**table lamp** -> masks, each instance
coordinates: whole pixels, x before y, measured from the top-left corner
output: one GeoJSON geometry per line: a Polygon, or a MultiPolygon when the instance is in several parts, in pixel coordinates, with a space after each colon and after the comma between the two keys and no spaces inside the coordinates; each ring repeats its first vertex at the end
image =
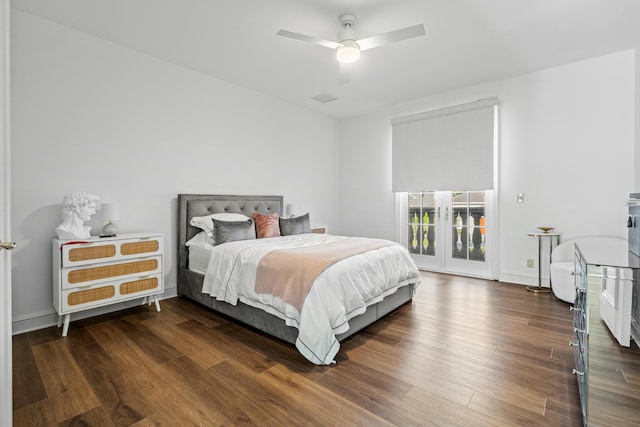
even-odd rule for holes
{"type": "Polygon", "coordinates": [[[117,225],[113,221],[120,221],[120,212],[118,203],[102,203],[100,211],[100,218],[108,223],[102,228],[101,237],[112,237],[117,235],[118,229],[117,225]]]}

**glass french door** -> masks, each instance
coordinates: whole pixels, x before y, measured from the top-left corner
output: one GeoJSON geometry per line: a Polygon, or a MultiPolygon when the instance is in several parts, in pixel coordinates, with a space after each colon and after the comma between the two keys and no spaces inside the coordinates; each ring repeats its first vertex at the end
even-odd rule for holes
{"type": "Polygon", "coordinates": [[[493,191],[433,191],[429,192],[408,193],[406,204],[406,235],[401,237],[419,268],[458,274],[493,278],[492,258],[493,202],[493,191]]]}

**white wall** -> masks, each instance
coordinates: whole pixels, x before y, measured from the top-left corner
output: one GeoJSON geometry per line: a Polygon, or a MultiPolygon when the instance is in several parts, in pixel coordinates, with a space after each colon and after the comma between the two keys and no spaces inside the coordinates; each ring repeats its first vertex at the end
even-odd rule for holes
{"type": "MultiPolygon", "coordinates": [[[[634,167],[634,184],[633,191],[640,194],[640,118],[635,120],[634,167]]],[[[635,57],[635,86],[634,90],[635,96],[635,103],[636,109],[640,108],[640,55],[636,54],[635,57]]]]}
{"type": "MultiPolygon", "coordinates": [[[[265,194],[285,195],[285,203],[295,203],[299,214],[309,211],[313,223],[323,223],[338,229],[337,147],[339,126],[336,121],[282,102],[139,53],[12,9],[12,83],[12,236],[19,246],[13,253],[13,307],[14,333],[50,324],[57,320],[52,305],[52,284],[51,239],[56,238],[54,229],[61,221],[61,202],[64,195],[74,191],[91,192],[106,201],[119,201],[121,210],[120,232],[157,231],[165,234],[165,267],[167,294],[176,293],[176,198],[178,193],[265,194]]],[[[91,222],[93,234],[99,234],[102,223],[94,218],[91,222]]]]}
{"type": "Polygon", "coordinates": [[[537,242],[526,234],[538,226],[549,225],[557,228],[563,240],[585,235],[606,235],[626,237],[626,208],[623,204],[634,187],[634,105],[635,51],[626,51],[490,84],[468,88],[397,106],[391,109],[340,122],[340,205],[341,233],[367,235],[395,239],[394,198],[390,189],[391,159],[391,141],[390,118],[457,104],[495,95],[500,99],[500,149],[499,188],[500,256],[498,277],[502,280],[537,285],[537,269],[526,268],[526,258],[537,258],[537,242]],[[525,193],[525,204],[516,203],[516,193],[525,193]]]}
{"type": "Polygon", "coordinates": [[[339,192],[340,234],[356,236],[363,236],[395,240],[395,194],[391,189],[391,139],[390,112],[384,111],[340,122],[339,173],[340,190],[339,192]]]}

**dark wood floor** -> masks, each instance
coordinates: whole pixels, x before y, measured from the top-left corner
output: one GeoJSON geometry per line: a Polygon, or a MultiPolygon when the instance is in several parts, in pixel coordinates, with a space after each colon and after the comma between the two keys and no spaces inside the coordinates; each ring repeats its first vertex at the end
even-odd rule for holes
{"type": "Polygon", "coordinates": [[[342,343],[335,366],[314,366],[301,357],[293,346],[251,331],[180,298],[163,300],[160,314],[145,306],[71,323],[68,338],[60,338],[60,330],[55,327],[14,336],[14,425],[164,426],[292,425],[503,426],[582,426],[576,380],[573,373],[571,314],[568,306],[550,295],[529,293],[522,286],[444,275],[426,273],[413,301],[342,343]]]}

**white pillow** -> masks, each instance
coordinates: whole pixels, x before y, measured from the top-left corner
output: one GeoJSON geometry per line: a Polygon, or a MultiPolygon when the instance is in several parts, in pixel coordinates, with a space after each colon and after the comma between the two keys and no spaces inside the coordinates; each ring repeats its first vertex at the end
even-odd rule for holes
{"type": "Polygon", "coordinates": [[[211,246],[215,244],[215,240],[208,235],[206,231],[201,231],[185,243],[186,247],[193,246],[201,246],[199,247],[211,246]]]}
{"type": "Polygon", "coordinates": [[[213,218],[223,221],[246,221],[251,219],[243,214],[235,213],[217,213],[209,215],[198,217],[193,217],[189,224],[195,227],[200,228],[206,232],[209,237],[213,238],[213,218]]]}

